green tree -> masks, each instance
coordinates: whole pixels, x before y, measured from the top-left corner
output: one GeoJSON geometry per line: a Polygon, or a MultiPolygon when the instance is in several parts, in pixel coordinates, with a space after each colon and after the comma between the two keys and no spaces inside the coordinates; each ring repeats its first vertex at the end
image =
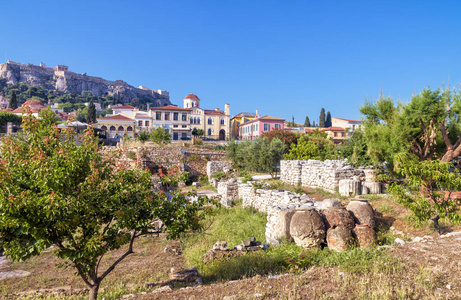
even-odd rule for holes
{"type": "Polygon", "coordinates": [[[95,123],[96,121],[96,108],[94,104],[92,98],[89,103],[88,108],[86,119],[86,120],[88,124],[95,123]]]}
{"type": "Polygon", "coordinates": [[[326,109],[322,108],[320,113],[319,120],[319,126],[320,128],[324,128],[325,126],[325,110],[326,109]]]}
{"type": "Polygon", "coordinates": [[[182,231],[199,229],[203,211],[202,207],[206,200],[199,196],[197,201],[191,203],[185,194],[177,194],[169,202],[163,193],[154,193],[149,173],[141,170],[128,170],[117,168],[112,157],[104,157],[98,150],[98,142],[90,129],[75,143],[75,132],[71,129],[60,130],[49,125],[52,121],[45,118],[37,120],[29,114],[24,119],[22,133],[4,138],[0,146],[0,233],[6,255],[14,260],[24,260],[36,255],[52,245],[57,245],[54,254],[75,268],[78,274],[90,289],[90,299],[96,299],[101,282],[119,263],[133,252],[133,241],[138,237],[159,230],[153,227],[153,220],[157,218],[163,222],[160,232],[168,230],[168,238],[177,238],[182,231]],[[105,254],[127,244],[129,248],[104,270],[100,263],[105,254]]]}
{"type": "Polygon", "coordinates": [[[348,163],[349,162],[356,167],[363,166],[369,166],[374,164],[373,160],[368,154],[368,149],[366,141],[363,132],[359,130],[352,131],[351,137],[341,144],[340,143],[338,151],[342,157],[348,159],[348,163]]]}
{"type": "Polygon", "coordinates": [[[366,102],[360,109],[365,118],[364,125],[364,131],[369,153],[375,163],[388,162],[390,167],[394,165],[393,161],[395,154],[402,152],[409,152],[415,154],[421,161],[438,159],[442,162],[448,162],[461,154],[461,125],[459,121],[461,109],[461,96],[459,91],[453,90],[436,90],[424,89],[420,94],[414,95],[409,103],[394,105],[391,98],[380,97],[375,103],[366,102]]]}
{"type": "Polygon", "coordinates": [[[205,132],[203,131],[205,130],[201,129],[194,128],[192,132],[192,135],[196,137],[198,137],[203,136],[205,132]]]}
{"type": "Polygon", "coordinates": [[[310,121],[307,115],[303,126],[306,127],[311,127],[310,121]]]}
{"type": "Polygon", "coordinates": [[[162,127],[158,127],[154,129],[153,129],[150,135],[150,139],[154,142],[158,144],[167,144],[171,142],[171,135],[165,131],[166,130],[162,127]]]}
{"type": "Polygon", "coordinates": [[[276,138],[271,141],[266,137],[260,137],[253,141],[245,141],[238,143],[234,140],[229,143],[228,150],[228,157],[232,160],[234,167],[250,171],[268,172],[274,179],[275,175],[276,169],[282,158],[285,151],[285,146],[282,141],[276,138]]]}
{"type": "Polygon", "coordinates": [[[332,125],[332,120],[330,112],[328,110],[326,117],[325,123],[325,127],[331,127],[332,125]]]}
{"type": "Polygon", "coordinates": [[[4,111],[0,111],[0,126],[6,126],[8,122],[11,122],[16,125],[21,125],[22,121],[22,117],[12,113],[4,111]]]}
{"type": "Polygon", "coordinates": [[[313,132],[300,135],[296,143],[291,144],[291,146],[288,152],[285,156],[285,159],[294,160],[316,159],[321,160],[331,159],[335,159],[337,150],[335,144],[328,138],[327,134],[318,130],[313,131],[313,132]]]}
{"type": "Polygon", "coordinates": [[[288,130],[284,129],[278,129],[276,128],[271,131],[265,132],[263,132],[262,136],[268,138],[269,142],[275,139],[279,139],[286,147],[287,150],[291,145],[292,144],[297,142],[297,138],[295,134],[292,132],[288,130]]]}
{"type": "Polygon", "coordinates": [[[16,95],[16,91],[13,90],[11,93],[10,100],[8,106],[8,108],[13,109],[13,110],[17,108],[18,108],[17,98],[16,95]]]}
{"type": "Polygon", "coordinates": [[[420,161],[416,155],[408,153],[401,153],[395,156],[396,171],[404,176],[403,185],[395,182],[390,186],[390,192],[396,197],[396,201],[412,211],[412,217],[414,221],[421,222],[431,220],[433,221],[435,229],[440,236],[441,232],[438,220],[448,220],[454,225],[460,224],[461,219],[460,208],[461,202],[461,198],[452,197],[452,192],[461,190],[461,177],[457,169],[451,170],[453,164],[436,160],[430,160],[420,161]]]}

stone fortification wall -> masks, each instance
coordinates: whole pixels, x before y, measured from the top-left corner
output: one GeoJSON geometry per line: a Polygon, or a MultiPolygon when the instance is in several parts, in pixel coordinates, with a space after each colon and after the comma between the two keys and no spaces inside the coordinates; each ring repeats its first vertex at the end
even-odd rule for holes
{"type": "Polygon", "coordinates": [[[152,168],[155,166],[162,166],[168,168],[179,165],[183,170],[187,171],[192,175],[205,175],[207,172],[207,166],[209,160],[216,161],[221,161],[225,159],[226,155],[225,151],[220,151],[201,149],[189,148],[167,147],[103,147],[102,152],[107,154],[110,152],[115,151],[119,153],[119,158],[117,159],[117,163],[131,169],[138,169],[147,167],[152,168]]]}
{"type": "Polygon", "coordinates": [[[30,64],[23,64],[11,62],[0,64],[0,78],[5,78],[8,83],[26,82],[31,85],[37,85],[47,89],[53,89],[57,91],[65,93],[72,92],[80,93],[84,91],[90,91],[96,96],[110,95],[112,96],[116,95],[125,103],[135,98],[139,98],[158,106],[170,105],[169,93],[163,91],[153,90],[145,88],[142,89],[132,86],[121,80],[111,81],[98,77],[80,74],[70,71],[56,71],[52,68],[43,65],[39,66],[30,64]]]}

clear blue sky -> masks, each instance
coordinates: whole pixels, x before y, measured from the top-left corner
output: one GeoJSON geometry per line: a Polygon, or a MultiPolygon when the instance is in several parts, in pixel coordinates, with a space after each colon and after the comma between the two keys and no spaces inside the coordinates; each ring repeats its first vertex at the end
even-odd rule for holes
{"type": "Polygon", "coordinates": [[[24,63],[66,64],[73,71],[101,77],[112,80],[121,79],[135,86],[143,85],[153,89],[169,90],[172,103],[182,105],[183,97],[191,92],[198,95],[204,108],[223,107],[226,102],[230,102],[231,114],[258,109],[261,114],[290,119],[294,115],[295,121],[303,123],[306,115],[313,121],[317,121],[322,107],[334,117],[360,119],[359,108],[365,99],[374,100],[382,93],[406,101],[425,87],[448,85],[458,88],[461,78],[461,1],[255,1],[134,0],[130,1],[28,1],[14,0],[1,3],[0,31],[0,51],[3,63],[5,51],[8,59],[24,63]]]}

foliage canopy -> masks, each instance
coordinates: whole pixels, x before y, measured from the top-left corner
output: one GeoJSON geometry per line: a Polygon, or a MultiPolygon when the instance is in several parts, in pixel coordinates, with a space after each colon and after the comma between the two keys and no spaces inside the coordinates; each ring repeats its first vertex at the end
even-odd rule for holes
{"type": "Polygon", "coordinates": [[[75,141],[75,131],[70,128],[61,130],[51,125],[53,121],[48,118],[48,114],[44,114],[39,121],[29,114],[24,117],[23,132],[4,138],[0,148],[0,230],[6,255],[15,260],[23,260],[39,254],[42,250],[53,245],[57,246],[54,253],[69,265],[76,268],[77,272],[90,289],[90,299],[96,299],[100,283],[115,267],[121,261],[133,252],[133,242],[135,238],[155,230],[168,231],[168,238],[177,238],[182,231],[200,229],[201,208],[205,202],[204,198],[198,197],[198,201],[190,202],[186,195],[178,194],[169,202],[163,193],[153,192],[149,173],[145,171],[118,169],[114,163],[114,156],[104,157],[98,150],[98,143],[93,134],[93,130],[89,129],[75,141]],[[108,252],[119,248],[127,243],[129,247],[107,270],[100,270],[101,259],[108,252]],[[156,217],[163,222],[163,228],[155,227],[153,221],[156,217]]]}

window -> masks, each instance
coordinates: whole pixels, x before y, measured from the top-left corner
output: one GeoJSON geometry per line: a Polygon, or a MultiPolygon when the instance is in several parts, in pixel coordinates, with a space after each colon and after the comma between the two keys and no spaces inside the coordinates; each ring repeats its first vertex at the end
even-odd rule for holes
{"type": "Polygon", "coordinates": [[[173,125],[173,128],[178,128],[178,125],[173,125]]]}
{"type": "Polygon", "coordinates": [[[266,123],[264,123],[264,131],[269,131],[270,129],[270,124],[266,123]]]}
{"type": "Polygon", "coordinates": [[[178,114],[178,112],[174,112],[173,115],[173,119],[174,121],[178,121],[179,112],[178,114]]]}
{"type": "Polygon", "coordinates": [[[156,112],[156,120],[161,120],[161,112],[156,112]]]}
{"type": "Polygon", "coordinates": [[[199,116],[197,119],[197,124],[201,124],[201,121],[199,116]]]}
{"type": "Polygon", "coordinates": [[[337,132],[334,132],[334,137],[337,137],[337,132]]]}
{"type": "Polygon", "coordinates": [[[138,126],[142,126],[142,120],[141,120],[139,121],[138,122],[138,126]]]}
{"type": "Polygon", "coordinates": [[[225,125],[225,122],[223,118],[221,118],[220,123],[221,125],[225,125]]]}
{"type": "Polygon", "coordinates": [[[182,125],[182,128],[187,128],[187,125],[182,125]]]}
{"type": "Polygon", "coordinates": [[[149,125],[149,121],[145,121],[145,126],[148,127],[149,125]]]}
{"type": "Polygon", "coordinates": [[[212,129],[211,128],[207,130],[209,131],[207,132],[208,136],[211,136],[212,134],[212,129]]]}
{"type": "Polygon", "coordinates": [[[182,121],[187,121],[187,114],[184,114],[183,112],[182,117],[182,121]]]}
{"type": "Polygon", "coordinates": [[[345,133],[343,131],[341,134],[341,137],[344,137],[345,135],[345,133]]]}
{"type": "Polygon", "coordinates": [[[169,119],[170,113],[169,112],[165,112],[164,119],[164,120],[168,121],[169,119]]]}
{"type": "Polygon", "coordinates": [[[280,124],[276,124],[273,126],[277,129],[280,129],[280,124]]]}
{"type": "Polygon", "coordinates": [[[208,123],[207,121],[208,125],[212,125],[213,123],[213,121],[211,117],[208,118],[208,123]]]}

